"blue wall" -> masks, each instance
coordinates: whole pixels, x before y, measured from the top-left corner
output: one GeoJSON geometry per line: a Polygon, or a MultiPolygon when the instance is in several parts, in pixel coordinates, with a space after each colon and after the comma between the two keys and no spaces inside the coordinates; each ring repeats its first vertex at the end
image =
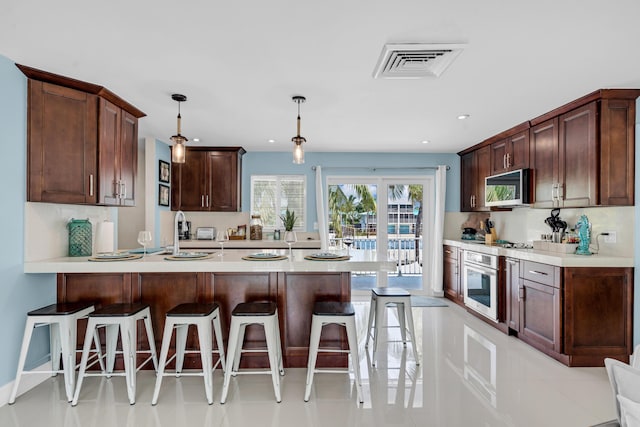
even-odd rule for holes
{"type": "MultiPolygon", "coordinates": [[[[163,160],[171,165],[171,149],[166,143],[156,139],[155,144],[155,157],[154,162],[155,168],[153,176],[154,176],[154,188],[158,190],[160,184],[165,185],[170,187],[170,183],[160,183],[159,178],[159,160],[163,160]]],[[[155,225],[153,241],[155,246],[160,246],[162,243],[160,239],[161,232],[160,231],[160,212],[165,211],[171,211],[171,199],[170,201],[170,205],[166,207],[159,205],[159,190],[154,192],[155,196],[154,202],[154,206],[156,206],[155,213],[155,225]]]]}
{"type": "Polygon", "coordinates": [[[353,176],[418,175],[435,175],[435,170],[421,170],[409,169],[413,167],[447,165],[451,167],[447,174],[447,189],[445,211],[459,211],[460,190],[460,182],[459,157],[455,154],[397,153],[318,153],[311,152],[305,153],[305,164],[299,165],[292,163],[292,152],[248,152],[243,156],[242,167],[242,211],[246,212],[250,211],[250,191],[251,175],[298,174],[306,175],[307,183],[307,230],[311,231],[317,219],[315,195],[315,172],[311,166],[319,165],[323,167],[322,175],[325,180],[327,175],[353,176]],[[347,169],[330,170],[331,167],[377,167],[389,168],[398,167],[398,170],[384,170],[374,171],[363,169],[355,169],[351,171],[347,169]]]}
{"type": "MultiPolygon", "coordinates": [[[[27,79],[15,66],[13,62],[0,55],[0,144],[3,155],[3,164],[0,170],[0,182],[4,183],[2,192],[3,206],[0,210],[0,223],[4,224],[2,231],[2,242],[0,249],[0,326],[0,387],[14,380],[27,311],[55,302],[56,287],[55,274],[34,274],[28,275],[23,273],[24,249],[24,207],[26,199],[26,102],[27,79]]],[[[38,366],[48,360],[48,336],[46,328],[39,328],[34,337],[28,362],[29,367],[38,366]]]]}

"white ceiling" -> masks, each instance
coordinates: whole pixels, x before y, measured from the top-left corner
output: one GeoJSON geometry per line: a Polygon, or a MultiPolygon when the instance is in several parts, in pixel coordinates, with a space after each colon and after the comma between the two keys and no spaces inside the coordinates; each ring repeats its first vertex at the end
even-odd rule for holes
{"type": "Polygon", "coordinates": [[[302,135],[307,138],[306,151],[455,152],[597,89],[602,88],[640,88],[640,2],[636,0],[541,0],[535,1],[501,0],[324,0],[216,1],[116,0],[97,2],[82,0],[3,0],[0,16],[0,54],[22,64],[102,85],[148,113],[140,123],[140,136],[152,136],[165,141],[175,133],[176,102],[169,97],[173,92],[187,95],[188,101],[182,105],[183,135],[202,139],[199,145],[241,145],[249,151],[289,151],[295,131],[296,107],[290,96],[300,94],[308,98],[301,107],[302,135]],[[440,77],[415,80],[376,80],[371,77],[384,43],[442,43],[467,43],[466,49],[440,77]],[[459,114],[471,114],[468,120],[457,120],[459,114]]]}

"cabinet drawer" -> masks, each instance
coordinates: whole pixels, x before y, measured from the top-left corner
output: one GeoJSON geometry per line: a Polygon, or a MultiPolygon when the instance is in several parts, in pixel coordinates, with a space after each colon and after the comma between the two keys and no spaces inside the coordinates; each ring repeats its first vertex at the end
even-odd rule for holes
{"type": "Polygon", "coordinates": [[[551,265],[528,261],[522,261],[521,277],[528,280],[557,288],[560,288],[560,268],[551,265]]]}
{"type": "Polygon", "coordinates": [[[443,246],[443,256],[444,258],[453,259],[458,259],[458,248],[454,246],[444,245],[443,246]]]}

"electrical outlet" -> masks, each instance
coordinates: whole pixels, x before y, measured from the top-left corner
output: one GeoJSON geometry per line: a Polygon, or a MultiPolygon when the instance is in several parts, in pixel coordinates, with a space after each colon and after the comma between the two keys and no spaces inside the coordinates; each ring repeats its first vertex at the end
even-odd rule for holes
{"type": "Polygon", "coordinates": [[[610,243],[608,244],[616,243],[617,239],[616,231],[607,231],[605,232],[609,234],[604,236],[604,243],[610,243]]]}

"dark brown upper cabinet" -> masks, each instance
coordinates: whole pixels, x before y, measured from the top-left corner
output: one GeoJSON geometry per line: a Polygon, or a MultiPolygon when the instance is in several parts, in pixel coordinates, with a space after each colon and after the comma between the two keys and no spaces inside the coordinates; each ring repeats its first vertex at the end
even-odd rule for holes
{"type": "Polygon", "coordinates": [[[529,142],[529,127],[528,122],[507,131],[507,136],[500,135],[496,137],[496,141],[490,143],[491,151],[491,167],[490,174],[494,175],[520,169],[524,169],[529,168],[529,155],[530,151],[529,142]]]}
{"type": "Polygon", "coordinates": [[[489,210],[485,205],[485,178],[490,175],[490,147],[486,146],[479,149],[472,151],[461,156],[461,211],[482,211],[489,210]]]}
{"type": "Polygon", "coordinates": [[[241,211],[241,160],[245,150],[240,147],[186,147],[186,159],[184,164],[172,164],[172,181],[171,185],[172,199],[171,204],[172,210],[195,211],[219,211],[230,212],[241,211]]]}
{"type": "Polygon", "coordinates": [[[21,65],[16,65],[28,77],[28,86],[27,201],[39,202],[131,206],[135,205],[135,184],[137,169],[137,148],[138,118],[145,117],[144,113],[103,87],[21,65]]]}

